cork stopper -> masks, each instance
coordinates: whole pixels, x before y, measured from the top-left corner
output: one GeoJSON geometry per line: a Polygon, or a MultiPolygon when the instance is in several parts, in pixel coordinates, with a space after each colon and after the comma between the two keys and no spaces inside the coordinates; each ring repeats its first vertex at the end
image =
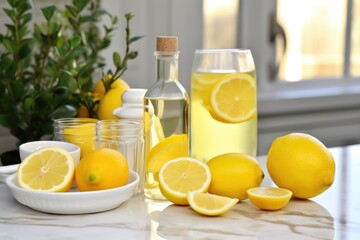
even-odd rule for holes
{"type": "Polygon", "coordinates": [[[157,42],[156,51],[165,52],[174,52],[178,51],[178,38],[174,36],[160,36],[158,37],[157,38],[157,42]]]}

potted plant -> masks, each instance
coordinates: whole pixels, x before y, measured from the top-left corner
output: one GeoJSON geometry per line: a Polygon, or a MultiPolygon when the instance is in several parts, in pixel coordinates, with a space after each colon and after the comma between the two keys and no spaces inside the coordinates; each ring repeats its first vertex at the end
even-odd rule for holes
{"type": "MultiPolygon", "coordinates": [[[[97,115],[92,112],[96,103],[88,93],[92,91],[93,83],[93,73],[104,68],[105,62],[99,53],[110,45],[112,34],[118,22],[118,18],[112,15],[101,8],[101,0],[74,0],[63,9],[58,9],[54,6],[49,6],[41,9],[43,15],[44,23],[36,24],[31,28],[29,27],[32,16],[31,10],[32,6],[30,0],[7,0],[9,8],[4,8],[4,13],[9,17],[9,22],[6,26],[6,33],[0,33],[0,125],[10,129],[10,133],[18,139],[18,144],[40,139],[53,133],[53,119],[65,117],[75,117],[78,106],[85,105],[93,118],[97,115]],[[104,16],[111,19],[109,26],[103,25],[103,34],[99,34],[99,23],[104,16]]],[[[126,61],[135,58],[138,52],[129,51],[129,45],[141,37],[130,38],[130,32],[127,28],[126,45],[127,51],[122,62],[119,53],[114,53],[114,62],[116,69],[115,73],[123,73],[126,69],[126,61]]],[[[133,15],[126,14],[127,27],[133,15]]]]}

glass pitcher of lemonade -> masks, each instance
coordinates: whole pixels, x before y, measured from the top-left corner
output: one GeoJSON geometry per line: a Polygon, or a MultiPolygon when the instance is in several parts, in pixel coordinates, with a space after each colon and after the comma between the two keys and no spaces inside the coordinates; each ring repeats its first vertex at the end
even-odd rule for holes
{"type": "Polygon", "coordinates": [[[251,51],[247,49],[217,49],[213,50],[196,50],[193,63],[191,81],[191,123],[190,156],[205,162],[216,156],[226,153],[235,152],[240,152],[255,157],[257,149],[257,93],[255,65],[252,56],[251,51]]]}

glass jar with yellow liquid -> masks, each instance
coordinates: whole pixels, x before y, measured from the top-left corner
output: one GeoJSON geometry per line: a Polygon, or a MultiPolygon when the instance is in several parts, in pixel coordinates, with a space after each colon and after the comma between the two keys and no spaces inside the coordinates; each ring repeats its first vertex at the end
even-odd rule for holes
{"type": "Polygon", "coordinates": [[[53,139],[55,140],[69,142],[74,144],[80,147],[81,158],[85,156],[86,154],[90,153],[96,149],[96,127],[97,119],[89,118],[63,118],[54,120],[54,135],[53,139]]]}
{"type": "Polygon", "coordinates": [[[251,51],[246,49],[217,49],[213,50],[196,50],[193,63],[191,81],[191,121],[190,156],[205,162],[216,156],[226,153],[235,152],[240,152],[255,157],[257,149],[257,94],[255,65],[252,56],[251,51]]]}

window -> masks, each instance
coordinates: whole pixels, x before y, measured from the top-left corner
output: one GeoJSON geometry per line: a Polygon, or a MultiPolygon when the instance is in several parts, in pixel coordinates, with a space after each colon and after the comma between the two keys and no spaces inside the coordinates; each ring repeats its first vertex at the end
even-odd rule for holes
{"type": "Polygon", "coordinates": [[[285,51],[278,51],[283,49],[280,45],[284,44],[284,41],[279,41],[276,47],[278,55],[280,59],[279,79],[285,81],[298,81],[307,80],[315,78],[335,77],[340,78],[344,72],[344,61],[346,30],[346,0],[319,0],[315,1],[311,0],[292,1],[277,0],[277,20],[279,24],[284,29],[286,41],[286,47],[285,51]]]}
{"type": "Polygon", "coordinates": [[[269,48],[270,50],[261,49],[259,56],[269,55],[271,61],[276,62],[275,66],[267,66],[266,76],[260,75],[262,79],[271,80],[275,79],[285,82],[295,82],[310,80],[318,80],[335,79],[340,80],[345,77],[360,77],[360,0],[320,0],[316,1],[308,0],[299,1],[275,0],[266,1],[236,0],[226,0],[222,1],[210,0],[203,0],[204,22],[204,33],[203,48],[223,48],[246,47],[256,51],[256,48],[269,48]],[[266,45],[271,34],[275,34],[270,46],[266,45]],[[282,31],[277,30],[273,33],[274,23],[282,31]],[[267,40],[262,42],[257,37],[267,40]],[[276,21],[271,20],[275,16],[276,21]]]}
{"type": "Polygon", "coordinates": [[[237,48],[237,33],[238,5],[238,0],[203,0],[204,24],[204,30],[203,47],[208,49],[215,48],[237,48]]]}
{"type": "Polygon", "coordinates": [[[352,21],[352,29],[351,34],[352,32],[351,39],[351,61],[350,59],[351,66],[351,70],[350,72],[352,76],[360,77],[360,0],[355,0],[353,4],[352,21]]]}

